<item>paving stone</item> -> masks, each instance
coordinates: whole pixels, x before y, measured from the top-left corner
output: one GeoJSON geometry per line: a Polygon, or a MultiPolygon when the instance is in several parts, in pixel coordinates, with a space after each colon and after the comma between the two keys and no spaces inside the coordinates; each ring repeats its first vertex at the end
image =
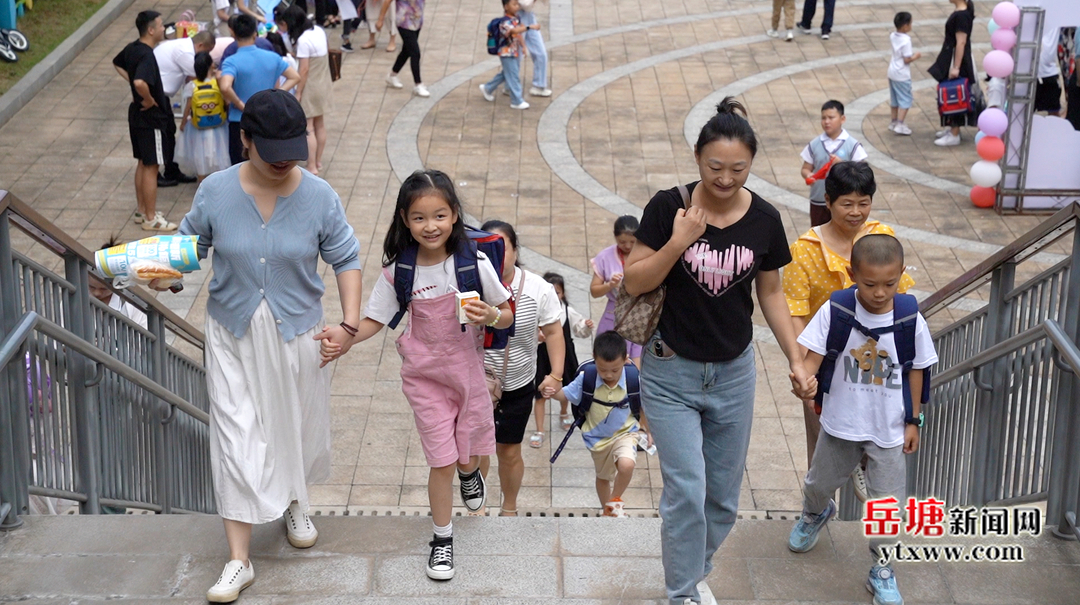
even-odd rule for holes
{"type": "Polygon", "coordinates": [[[612,557],[593,556],[589,557],[563,557],[563,594],[570,597],[583,598],[603,598],[614,594],[633,599],[664,598],[664,579],[663,568],[658,559],[629,556],[612,557]]]}
{"type": "Polygon", "coordinates": [[[170,596],[185,554],[167,555],[141,555],[136,559],[126,555],[58,556],[15,556],[3,558],[4,581],[0,588],[0,599],[19,600],[24,598],[65,596],[82,597],[105,595],[120,597],[165,597],[170,596]],[[112,573],[92,573],[90,568],[114,570],[112,573]],[[47,580],[42,577],[44,569],[48,569],[47,580]]]}
{"type": "Polygon", "coordinates": [[[481,596],[522,597],[544,597],[553,598],[559,596],[557,561],[549,557],[515,556],[478,556],[455,552],[455,578],[450,582],[441,583],[429,580],[424,575],[424,567],[427,555],[427,549],[420,553],[409,557],[383,557],[378,560],[375,575],[375,592],[380,595],[392,595],[402,597],[436,595],[448,597],[477,597],[481,596]],[[530,573],[520,573],[527,568],[530,573]]]}

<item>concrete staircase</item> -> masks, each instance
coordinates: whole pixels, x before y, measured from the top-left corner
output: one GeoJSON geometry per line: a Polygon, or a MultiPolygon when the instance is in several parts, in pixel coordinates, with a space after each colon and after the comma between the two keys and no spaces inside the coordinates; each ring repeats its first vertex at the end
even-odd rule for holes
{"type": "MultiPolygon", "coordinates": [[[[455,518],[458,577],[442,584],[426,579],[423,570],[432,523],[425,517],[314,517],[321,539],[314,548],[300,552],[287,545],[281,521],[255,528],[252,553],[258,580],[237,602],[244,605],[327,604],[391,605],[538,605],[557,602],[578,605],[665,604],[658,519],[537,518],[455,518]]],[[[0,601],[46,605],[97,603],[200,604],[228,558],[220,520],[212,515],[27,517],[23,528],[0,535],[0,601]]],[[[788,551],[785,542],[792,523],[787,520],[740,520],[717,556],[709,582],[720,603],[870,603],[870,596],[863,587],[870,562],[859,523],[832,522],[815,550],[799,556],[788,551]]],[[[1080,545],[1044,535],[984,543],[1022,545],[1025,563],[909,563],[896,566],[900,587],[907,603],[1080,604],[1080,545]]]]}

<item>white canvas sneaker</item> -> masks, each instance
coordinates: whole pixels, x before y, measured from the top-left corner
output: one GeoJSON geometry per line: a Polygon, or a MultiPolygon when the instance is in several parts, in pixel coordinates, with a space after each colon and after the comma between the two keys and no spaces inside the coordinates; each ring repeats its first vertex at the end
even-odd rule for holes
{"type": "Polygon", "coordinates": [[[142,230],[165,232],[169,232],[177,230],[178,226],[176,223],[169,222],[163,215],[161,212],[156,212],[152,220],[144,220],[141,225],[142,230]]]}
{"type": "Polygon", "coordinates": [[[768,37],[776,38],[780,37],[779,36],[779,32],[777,30],[773,29],[768,29],[766,33],[768,37]]]}
{"type": "Polygon", "coordinates": [[[417,84],[414,89],[414,93],[418,96],[423,98],[427,98],[431,96],[431,94],[424,84],[417,84]]]}
{"type": "Polygon", "coordinates": [[[387,75],[386,80],[388,86],[398,89],[404,88],[402,83],[396,74],[391,73],[387,75]]]}
{"type": "Polygon", "coordinates": [[[522,101],[521,103],[514,105],[516,104],[511,104],[511,108],[521,110],[529,109],[530,105],[527,101],[522,101]]]}
{"type": "Polygon", "coordinates": [[[253,584],[255,578],[252,564],[250,562],[246,567],[241,560],[230,560],[226,565],[216,584],[207,591],[207,601],[214,603],[228,603],[237,600],[241,591],[253,584]]]}
{"type": "Polygon", "coordinates": [[[717,602],[709,586],[704,579],[696,585],[701,601],[701,605],[717,605],[717,602]]]}
{"type": "Polygon", "coordinates": [[[958,146],[961,142],[961,137],[958,135],[954,135],[950,132],[947,132],[946,134],[936,140],[935,141],[935,145],[943,147],[948,146],[958,146]]]}
{"type": "Polygon", "coordinates": [[[495,98],[493,94],[487,90],[485,84],[480,84],[479,87],[486,101],[490,102],[494,102],[495,98]]]}
{"type": "Polygon", "coordinates": [[[283,515],[289,543],[294,547],[300,549],[309,548],[315,545],[318,537],[318,532],[307,514],[302,511],[298,502],[293,501],[283,515]]]}
{"type": "Polygon", "coordinates": [[[552,90],[549,88],[541,88],[533,86],[529,90],[529,94],[533,96],[542,97],[548,97],[552,96],[552,90]]]}

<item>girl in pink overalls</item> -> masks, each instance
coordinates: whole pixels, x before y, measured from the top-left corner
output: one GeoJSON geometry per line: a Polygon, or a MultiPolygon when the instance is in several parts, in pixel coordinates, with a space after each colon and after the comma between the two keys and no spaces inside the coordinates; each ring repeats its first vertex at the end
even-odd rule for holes
{"type": "Polygon", "coordinates": [[[343,346],[321,341],[324,364],[344,354],[353,345],[377,334],[398,313],[399,305],[394,287],[395,263],[409,247],[417,247],[411,301],[408,306],[409,325],[396,343],[402,359],[402,387],[413,411],[430,472],[428,488],[435,533],[426,570],[431,579],[448,580],[454,576],[451,515],[453,499],[452,481],[456,467],[465,508],[475,512],[485,505],[485,483],[478,466],[479,457],[495,453],[494,419],[483,367],[483,325],[507,329],[514,321],[509,302],[510,295],[491,263],[480,252],[476,253],[484,300],[469,301],[464,308],[469,321],[463,331],[457,315],[457,276],[453,251],[470,244],[464,229],[462,210],[451,180],[442,172],[432,170],[414,172],[400,187],[394,219],[384,242],[384,267],[352,340],[343,346]]]}

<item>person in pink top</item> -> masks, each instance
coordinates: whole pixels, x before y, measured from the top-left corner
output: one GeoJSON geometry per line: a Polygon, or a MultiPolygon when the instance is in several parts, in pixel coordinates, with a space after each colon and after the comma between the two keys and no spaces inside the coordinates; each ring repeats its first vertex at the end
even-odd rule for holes
{"type": "Polygon", "coordinates": [[[479,466],[480,457],[495,454],[495,424],[483,366],[484,326],[506,329],[515,323],[508,292],[491,262],[472,245],[465,231],[462,207],[449,176],[439,171],[415,171],[400,187],[394,218],[384,243],[384,266],[352,339],[341,346],[322,340],[322,358],[325,365],[348,351],[350,347],[375,335],[398,314],[400,308],[394,284],[397,260],[414,259],[411,301],[407,305],[409,325],[397,341],[397,350],[402,359],[402,389],[413,411],[422,446],[430,471],[427,490],[435,529],[426,571],[431,580],[449,580],[454,576],[452,523],[453,479],[456,468],[463,502],[471,512],[483,509],[487,491],[479,466]],[[457,281],[454,252],[475,256],[483,298],[463,304],[468,322],[458,320],[457,281]]]}
{"type": "MultiPolygon", "coordinates": [[[[594,299],[607,296],[608,302],[595,333],[600,334],[614,329],[616,297],[623,277],[625,259],[629,256],[636,242],[635,232],[639,224],[637,218],[626,214],[615,220],[614,229],[615,244],[604,249],[591,261],[594,273],[589,292],[594,299]]],[[[642,346],[626,340],[628,357],[639,367],[641,363],[642,346]]]]}

